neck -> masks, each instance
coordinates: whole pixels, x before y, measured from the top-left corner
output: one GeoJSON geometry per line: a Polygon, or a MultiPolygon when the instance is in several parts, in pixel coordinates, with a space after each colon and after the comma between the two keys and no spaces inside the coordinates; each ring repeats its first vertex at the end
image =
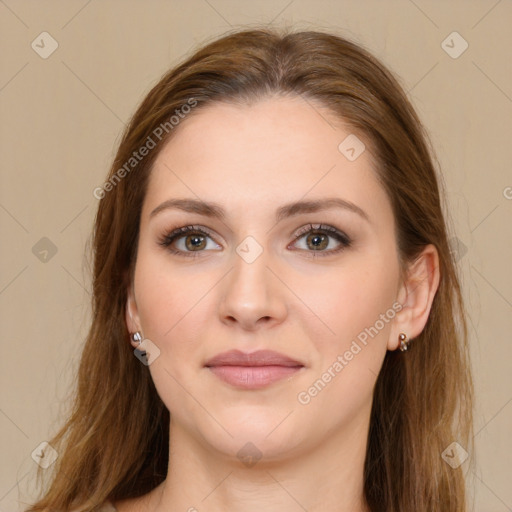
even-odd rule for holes
{"type": "Polygon", "coordinates": [[[171,420],[170,431],[170,461],[167,478],[161,485],[154,502],[156,506],[152,510],[169,512],[174,511],[205,512],[223,510],[236,510],[240,512],[296,512],[304,510],[311,512],[368,512],[363,495],[363,476],[368,428],[353,428],[350,434],[343,432],[324,439],[321,444],[308,452],[271,461],[262,458],[252,465],[249,461],[243,462],[236,457],[230,457],[200,443],[184,429],[171,420]]]}

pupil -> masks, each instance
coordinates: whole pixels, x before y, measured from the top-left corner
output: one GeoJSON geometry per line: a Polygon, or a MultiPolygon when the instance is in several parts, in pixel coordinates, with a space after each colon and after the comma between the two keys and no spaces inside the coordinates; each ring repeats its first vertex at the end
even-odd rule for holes
{"type": "Polygon", "coordinates": [[[317,248],[323,246],[321,245],[326,245],[322,242],[325,242],[325,235],[321,234],[313,234],[315,235],[311,235],[310,240],[313,244],[313,246],[317,248]]]}
{"type": "Polygon", "coordinates": [[[203,241],[201,235],[192,235],[188,237],[189,244],[189,248],[196,248],[200,247],[203,241]]]}

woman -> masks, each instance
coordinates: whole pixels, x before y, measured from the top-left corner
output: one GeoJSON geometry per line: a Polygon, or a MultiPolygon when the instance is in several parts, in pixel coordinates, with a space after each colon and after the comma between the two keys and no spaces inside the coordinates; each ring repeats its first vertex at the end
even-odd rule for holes
{"type": "Polygon", "coordinates": [[[389,71],[363,48],[338,36],[315,32],[279,33],[268,30],[250,30],[229,34],[207,45],[163,77],[143,101],[126,130],[107,181],[94,192],[100,200],[94,231],[93,320],[81,361],[75,407],[65,426],[50,443],[59,453],[48,490],[28,511],[61,510],[173,511],[178,510],[287,510],[459,512],[467,510],[462,462],[472,450],[472,389],[463,301],[443,215],[437,177],[424,129],[399,84],[389,71]]]}

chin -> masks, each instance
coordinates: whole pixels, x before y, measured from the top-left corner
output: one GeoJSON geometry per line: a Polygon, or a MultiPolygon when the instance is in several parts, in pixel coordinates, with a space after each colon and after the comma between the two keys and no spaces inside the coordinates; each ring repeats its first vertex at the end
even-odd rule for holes
{"type": "Polygon", "coordinates": [[[258,460],[259,464],[281,460],[285,458],[299,446],[303,443],[302,437],[298,432],[302,430],[294,423],[291,417],[285,419],[291,411],[283,411],[279,414],[272,414],[268,413],[256,416],[253,409],[228,417],[218,418],[232,437],[219,427],[213,431],[209,429],[201,434],[209,445],[230,459],[236,458],[243,464],[249,467],[252,461],[258,460]],[[218,436],[220,428],[224,434],[218,436]]]}

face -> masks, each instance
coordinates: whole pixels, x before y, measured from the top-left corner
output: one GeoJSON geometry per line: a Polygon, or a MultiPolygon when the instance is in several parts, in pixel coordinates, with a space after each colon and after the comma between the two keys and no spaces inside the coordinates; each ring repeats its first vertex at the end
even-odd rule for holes
{"type": "Polygon", "coordinates": [[[396,332],[393,328],[399,289],[399,270],[391,204],[376,177],[368,149],[354,159],[337,147],[353,132],[318,106],[298,98],[271,98],[249,105],[211,104],[186,119],[155,161],[142,211],[137,260],[127,306],[127,321],[130,331],[140,330],[161,352],[148,367],[158,392],[171,414],[171,426],[202,446],[233,457],[250,441],[268,460],[308,451],[329,437],[366,435],[374,386],[387,349],[396,349],[396,332]],[[235,380],[225,381],[219,376],[225,369],[204,366],[210,358],[229,350],[251,353],[261,350],[273,350],[299,363],[290,370],[276,364],[266,373],[257,368],[226,371],[235,380]],[[210,215],[198,208],[164,206],[166,200],[185,199],[214,203],[223,216],[210,215]],[[320,201],[320,208],[282,208],[293,202],[320,201]],[[191,230],[169,236],[175,229],[189,226],[191,230]]]}

